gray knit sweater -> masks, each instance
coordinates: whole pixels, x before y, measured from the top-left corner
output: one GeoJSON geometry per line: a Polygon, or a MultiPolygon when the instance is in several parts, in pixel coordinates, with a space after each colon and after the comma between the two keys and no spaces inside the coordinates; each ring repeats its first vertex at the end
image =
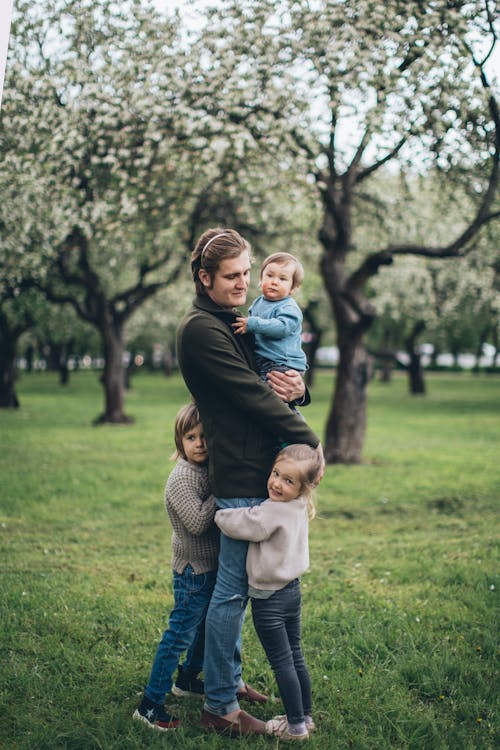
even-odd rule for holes
{"type": "Polygon", "coordinates": [[[181,574],[189,563],[197,575],[217,568],[219,545],[219,532],[213,521],[215,512],[215,498],[210,493],[207,467],[197,466],[180,458],[168,478],[165,489],[165,505],[173,528],[172,543],[172,562],[174,570],[181,574]]]}

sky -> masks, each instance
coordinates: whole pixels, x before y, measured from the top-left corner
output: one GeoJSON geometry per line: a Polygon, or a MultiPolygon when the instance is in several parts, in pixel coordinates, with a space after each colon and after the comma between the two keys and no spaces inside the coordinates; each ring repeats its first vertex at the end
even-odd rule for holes
{"type": "Polygon", "coordinates": [[[3,90],[3,86],[7,53],[10,28],[13,4],[13,0],[0,0],[0,106],[3,90]]]}

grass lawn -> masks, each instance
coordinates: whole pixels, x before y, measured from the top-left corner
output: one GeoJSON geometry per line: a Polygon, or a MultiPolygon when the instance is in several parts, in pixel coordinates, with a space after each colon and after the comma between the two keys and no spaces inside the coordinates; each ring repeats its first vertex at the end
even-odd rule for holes
{"type": "MultiPolygon", "coordinates": [[[[311,526],[311,569],[303,578],[303,646],[312,676],[317,730],[307,746],[324,750],[474,750],[499,748],[498,715],[498,512],[500,492],[500,378],[467,374],[428,376],[428,396],[409,397],[403,375],[386,385],[373,381],[369,387],[368,430],[362,466],[329,466],[317,495],[318,516],[311,526]]],[[[168,707],[183,719],[182,729],[160,735],[131,720],[171,605],[170,531],[163,506],[163,485],[173,464],[168,458],[173,449],[173,416],[187,397],[181,378],[139,373],[127,398],[127,412],[137,419],[132,426],[92,426],[90,421],[102,411],[102,393],[95,373],[75,373],[67,387],[59,387],[55,373],[24,374],[18,385],[21,409],[0,412],[0,511],[1,577],[0,748],[7,750],[131,750],[173,747],[182,750],[215,750],[234,747],[234,741],[206,733],[199,725],[200,702],[167,698],[168,707]]],[[[248,616],[243,633],[244,677],[251,683],[275,696],[276,686],[248,616]]],[[[304,411],[309,423],[321,435],[332,387],[332,373],[320,371],[311,406],[304,411]]],[[[277,739],[265,738],[236,740],[242,750],[278,747],[277,739]]],[[[252,711],[263,719],[282,712],[280,705],[266,705],[252,711]]]]}

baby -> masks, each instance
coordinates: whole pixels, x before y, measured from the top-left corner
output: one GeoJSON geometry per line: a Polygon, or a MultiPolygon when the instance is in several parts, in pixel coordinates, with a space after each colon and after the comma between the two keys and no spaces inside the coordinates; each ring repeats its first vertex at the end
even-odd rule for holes
{"type": "Polygon", "coordinates": [[[307,368],[307,359],[301,347],[302,319],[302,312],[292,296],[302,283],[304,272],[302,265],[292,254],[280,252],[271,255],[264,260],[260,272],[260,285],[263,293],[250,305],[248,317],[240,317],[232,324],[235,334],[242,334],[250,330],[255,336],[255,351],[257,368],[264,381],[271,370],[286,371],[292,369],[303,373],[307,368]]]}

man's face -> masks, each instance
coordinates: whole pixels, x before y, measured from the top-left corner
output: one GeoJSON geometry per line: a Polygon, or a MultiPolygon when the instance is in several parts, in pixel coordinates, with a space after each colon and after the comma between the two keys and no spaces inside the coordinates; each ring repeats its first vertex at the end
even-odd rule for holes
{"type": "Polygon", "coordinates": [[[205,288],[207,295],[219,306],[226,309],[230,309],[245,304],[250,281],[250,259],[248,251],[243,251],[239,256],[222,260],[213,278],[212,283],[208,273],[202,269],[199,273],[199,277],[205,288]]]}

